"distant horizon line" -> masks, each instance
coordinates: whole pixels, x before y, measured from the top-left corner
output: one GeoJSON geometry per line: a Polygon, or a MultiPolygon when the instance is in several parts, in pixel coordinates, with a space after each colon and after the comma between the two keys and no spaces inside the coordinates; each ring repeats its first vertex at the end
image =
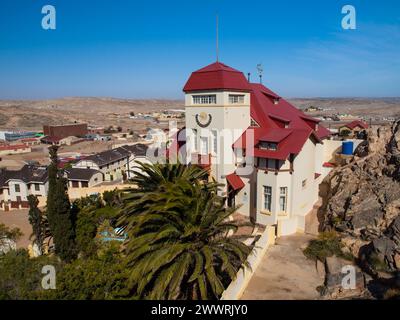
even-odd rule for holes
{"type": "MultiPolygon", "coordinates": [[[[150,97],[144,98],[125,98],[121,97],[99,96],[67,96],[65,97],[43,98],[0,98],[0,101],[4,102],[11,101],[44,101],[59,100],[82,99],[88,99],[111,100],[126,100],[130,101],[145,100],[155,100],[160,101],[164,100],[171,101],[184,101],[184,98],[181,99],[177,98],[150,97]]],[[[377,99],[375,100],[394,99],[400,99],[400,96],[335,96],[306,96],[302,97],[282,97],[287,100],[302,99],[319,99],[323,100],[336,99],[349,99],[370,100],[377,99]]]]}

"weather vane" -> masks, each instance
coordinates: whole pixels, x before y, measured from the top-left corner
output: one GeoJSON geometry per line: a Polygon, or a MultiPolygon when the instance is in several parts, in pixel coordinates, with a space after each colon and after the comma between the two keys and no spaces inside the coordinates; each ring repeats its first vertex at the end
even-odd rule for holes
{"type": "Polygon", "coordinates": [[[260,63],[261,64],[257,64],[257,70],[260,80],[260,84],[262,84],[262,79],[264,70],[262,64],[260,63]]]}

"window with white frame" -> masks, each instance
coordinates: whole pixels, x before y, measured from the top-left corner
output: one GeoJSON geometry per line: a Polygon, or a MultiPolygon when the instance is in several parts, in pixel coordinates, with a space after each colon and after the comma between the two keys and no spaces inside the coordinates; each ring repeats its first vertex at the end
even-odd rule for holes
{"type": "Polygon", "coordinates": [[[193,149],[192,151],[196,152],[198,149],[198,140],[197,131],[198,130],[194,129],[192,131],[192,137],[191,135],[192,143],[192,149],[193,149]]]}
{"type": "Polygon", "coordinates": [[[193,98],[193,104],[216,104],[216,95],[194,95],[193,98]]]}
{"type": "Polygon", "coordinates": [[[259,146],[261,150],[262,149],[269,150],[273,150],[273,151],[277,150],[277,143],[276,143],[261,141],[259,146]]]}
{"type": "Polygon", "coordinates": [[[218,132],[215,130],[213,130],[212,133],[212,148],[214,155],[216,155],[218,151],[218,132]]]}
{"type": "Polygon", "coordinates": [[[201,137],[200,142],[201,140],[201,154],[204,155],[208,155],[209,153],[209,141],[208,137],[201,137]]]}
{"type": "Polygon", "coordinates": [[[264,205],[264,210],[271,212],[272,204],[272,187],[268,186],[263,186],[264,190],[263,189],[264,205]]]}
{"type": "Polygon", "coordinates": [[[280,196],[279,200],[280,210],[282,212],[286,212],[287,210],[287,200],[288,188],[286,187],[281,187],[280,190],[280,196]]]}
{"type": "Polygon", "coordinates": [[[242,95],[236,95],[230,94],[229,97],[229,103],[232,104],[244,104],[244,97],[246,96],[242,95]]]}

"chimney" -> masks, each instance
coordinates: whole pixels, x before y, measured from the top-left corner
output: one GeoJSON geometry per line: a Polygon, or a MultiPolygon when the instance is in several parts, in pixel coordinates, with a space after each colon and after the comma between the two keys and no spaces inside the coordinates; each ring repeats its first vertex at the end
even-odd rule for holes
{"type": "Polygon", "coordinates": [[[251,82],[250,78],[251,74],[250,72],[247,73],[248,77],[248,82],[250,83],[251,82]]]}

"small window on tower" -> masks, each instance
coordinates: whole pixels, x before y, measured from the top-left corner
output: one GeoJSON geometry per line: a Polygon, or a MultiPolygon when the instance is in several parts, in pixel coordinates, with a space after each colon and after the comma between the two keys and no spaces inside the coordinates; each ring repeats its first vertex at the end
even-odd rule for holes
{"type": "Polygon", "coordinates": [[[232,104],[244,104],[244,95],[229,95],[229,103],[232,104]]]}
{"type": "Polygon", "coordinates": [[[194,95],[193,98],[193,104],[216,104],[216,95],[194,95]]]}

